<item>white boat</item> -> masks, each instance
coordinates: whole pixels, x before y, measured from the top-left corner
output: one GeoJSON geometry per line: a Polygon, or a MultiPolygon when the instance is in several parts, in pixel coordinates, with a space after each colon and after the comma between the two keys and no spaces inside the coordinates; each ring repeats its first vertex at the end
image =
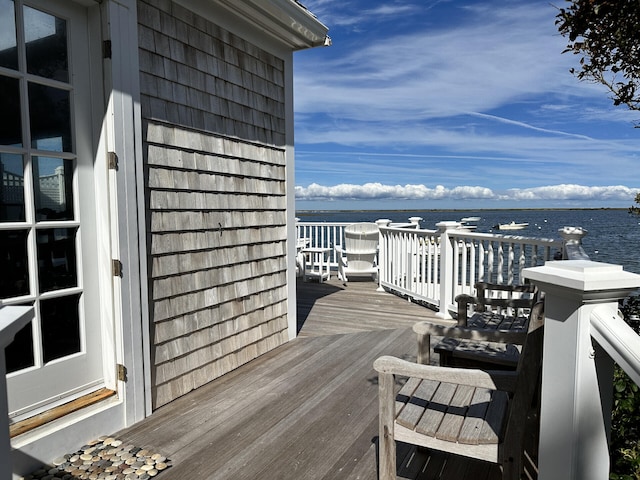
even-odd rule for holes
{"type": "Polygon", "coordinates": [[[517,223],[513,221],[507,224],[499,224],[494,228],[498,228],[500,230],[519,230],[528,227],[529,223],[517,223]]]}
{"type": "Polygon", "coordinates": [[[473,231],[477,229],[477,225],[473,225],[464,223],[457,228],[462,229],[473,231]]]}
{"type": "Polygon", "coordinates": [[[459,228],[468,230],[472,231],[476,230],[478,226],[473,223],[475,223],[481,220],[481,217],[465,217],[460,220],[461,225],[459,228]]]}

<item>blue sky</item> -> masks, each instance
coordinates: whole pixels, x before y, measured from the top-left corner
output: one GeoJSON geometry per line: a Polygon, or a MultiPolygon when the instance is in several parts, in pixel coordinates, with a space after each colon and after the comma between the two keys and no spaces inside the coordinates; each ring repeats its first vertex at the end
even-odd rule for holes
{"type": "Polygon", "coordinates": [[[577,80],[568,70],[578,66],[578,56],[562,53],[567,43],[555,27],[556,8],[546,0],[511,1],[433,0],[393,1],[365,0],[303,0],[304,5],[328,26],[333,46],[297,52],[294,57],[296,192],[296,209],[397,209],[603,207],[630,207],[640,187],[638,152],[640,129],[634,127],[640,113],[614,106],[603,86],[577,80]]]}

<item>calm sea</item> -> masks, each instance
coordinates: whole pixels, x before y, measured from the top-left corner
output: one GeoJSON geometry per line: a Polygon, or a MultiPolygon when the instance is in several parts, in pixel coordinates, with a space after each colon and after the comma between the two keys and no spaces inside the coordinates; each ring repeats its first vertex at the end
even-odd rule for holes
{"type": "Polygon", "coordinates": [[[565,226],[583,227],[588,232],[583,241],[584,249],[592,260],[623,265],[625,270],[640,274],[640,216],[630,215],[626,209],[574,209],[572,210],[481,210],[475,211],[465,210],[419,211],[415,210],[407,211],[388,210],[382,211],[299,211],[295,214],[301,221],[316,222],[351,222],[374,221],[378,219],[389,219],[395,222],[406,222],[410,216],[422,217],[421,227],[427,229],[436,229],[435,224],[441,221],[459,221],[464,217],[479,216],[477,232],[510,234],[507,232],[499,232],[493,227],[500,223],[529,223],[528,228],[510,233],[522,236],[557,239],[559,229],[565,226]]]}

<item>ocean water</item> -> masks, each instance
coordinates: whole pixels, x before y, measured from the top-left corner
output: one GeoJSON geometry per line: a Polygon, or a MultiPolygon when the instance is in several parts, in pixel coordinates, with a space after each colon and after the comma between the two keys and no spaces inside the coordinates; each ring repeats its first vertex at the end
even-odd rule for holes
{"type": "Polygon", "coordinates": [[[586,230],[587,234],[583,241],[583,248],[592,260],[623,265],[625,270],[640,274],[640,216],[630,215],[626,209],[601,209],[527,210],[430,210],[420,211],[416,210],[404,211],[393,210],[375,211],[369,210],[347,211],[299,211],[295,214],[303,222],[353,222],[374,221],[378,219],[389,219],[393,222],[407,222],[409,217],[422,217],[421,228],[434,229],[437,222],[444,221],[459,221],[465,217],[481,217],[476,232],[509,234],[528,237],[559,239],[558,230],[566,226],[580,227],[586,230]],[[508,223],[512,221],[519,223],[530,223],[525,229],[511,232],[499,231],[494,227],[500,223],[508,223]]]}

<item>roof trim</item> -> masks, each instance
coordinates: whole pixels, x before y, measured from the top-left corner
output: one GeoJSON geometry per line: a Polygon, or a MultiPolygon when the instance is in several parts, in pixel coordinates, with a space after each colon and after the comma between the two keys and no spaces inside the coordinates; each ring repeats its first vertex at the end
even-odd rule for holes
{"type": "Polygon", "coordinates": [[[217,0],[215,1],[229,10],[295,50],[299,50],[321,46],[327,46],[331,44],[331,39],[327,36],[328,28],[319,21],[312,13],[295,0],[217,0]]]}

